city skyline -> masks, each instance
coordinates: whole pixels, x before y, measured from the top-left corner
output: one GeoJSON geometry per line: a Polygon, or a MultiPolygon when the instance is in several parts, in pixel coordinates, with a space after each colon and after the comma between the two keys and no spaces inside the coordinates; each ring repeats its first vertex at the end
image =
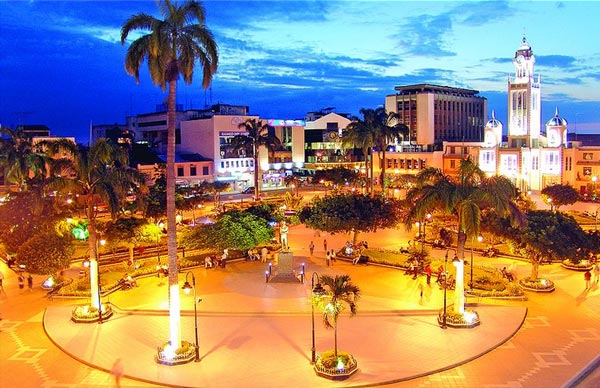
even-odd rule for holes
{"type": "MultiPolygon", "coordinates": [[[[303,1],[213,1],[205,1],[207,26],[214,34],[220,50],[219,68],[210,90],[202,91],[198,67],[192,86],[179,82],[178,103],[185,109],[199,109],[214,103],[248,105],[252,114],[263,118],[294,119],[303,118],[306,112],[335,106],[337,112],[358,115],[359,109],[383,106],[385,95],[394,94],[394,86],[424,83],[478,90],[488,101],[488,117],[493,109],[507,128],[507,76],[514,73],[512,58],[524,35],[531,45],[536,59],[535,73],[542,79],[542,124],[551,118],[557,106],[560,115],[569,121],[569,132],[589,133],[600,130],[600,49],[594,41],[600,30],[595,21],[600,14],[600,2],[507,2],[303,1]]],[[[55,1],[3,2],[0,17],[0,47],[5,54],[0,62],[2,96],[0,100],[0,125],[13,127],[19,124],[46,124],[55,136],[75,136],[80,142],[87,138],[90,124],[124,123],[126,116],[152,112],[167,96],[151,81],[144,63],[139,84],[125,73],[123,65],[127,45],[120,45],[120,26],[133,14],[144,12],[160,17],[154,1],[112,2],[55,1]]]]}

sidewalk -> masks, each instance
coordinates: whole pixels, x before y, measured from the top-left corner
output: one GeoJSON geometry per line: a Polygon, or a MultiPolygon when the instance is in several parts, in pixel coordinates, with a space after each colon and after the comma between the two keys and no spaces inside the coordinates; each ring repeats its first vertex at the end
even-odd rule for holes
{"type": "MultiPolygon", "coordinates": [[[[177,366],[164,366],[154,362],[156,347],[168,338],[168,312],[156,312],[166,301],[166,286],[158,286],[158,279],[141,279],[138,289],[113,294],[110,299],[122,312],[116,314],[103,324],[75,324],[69,320],[72,306],[49,306],[44,316],[44,329],[53,342],[71,356],[95,368],[109,370],[117,357],[122,359],[126,377],[162,385],[193,387],[233,387],[250,386],[331,387],[369,386],[405,380],[451,368],[469,361],[504,343],[519,329],[526,316],[526,307],[492,306],[476,306],[482,322],[479,327],[467,330],[441,329],[436,323],[436,315],[443,303],[442,292],[433,285],[422,305],[416,297],[417,282],[397,271],[370,266],[364,267],[339,262],[332,268],[324,268],[303,257],[297,259],[307,263],[307,273],[348,273],[363,291],[358,314],[351,318],[346,314],[340,318],[338,335],[339,349],[351,352],[359,363],[359,372],[344,382],[333,382],[317,377],[310,364],[311,344],[310,283],[264,283],[264,264],[249,262],[232,263],[224,270],[194,270],[202,301],[199,305],[198,323],[201,362],[177,366]],[[137,309],[128,314],[123,308],[137,309]]],[[[333,347],[333,331],[323,327],[319,314],[315,313],[316,348],[318,353],[333,347]]],[[[182,338],[191,341],[194,337],[193,307],[188,297],[182,294],[182,306],[186,314],[182,318],[182,338]]]]}

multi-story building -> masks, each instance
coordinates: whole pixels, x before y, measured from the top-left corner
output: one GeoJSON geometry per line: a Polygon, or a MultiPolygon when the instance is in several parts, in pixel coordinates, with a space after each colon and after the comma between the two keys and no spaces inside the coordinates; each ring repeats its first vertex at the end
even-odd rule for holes
{"type": "Polygon", "coordinates": [[[487,99],[478,95],[479,91],[459,88],[423,84],[406,86],[395,86],[396,94],[386,96],[385,107],[387,112],[396,112],[399,116],[399,123],[406,125],[409,129],[408,137],[402,140],[401,144],[408,152],[415,149],[427,151],[441,150],[442,141],[455,141],[466,142],[481,141],[487,113],[487,99]]]}

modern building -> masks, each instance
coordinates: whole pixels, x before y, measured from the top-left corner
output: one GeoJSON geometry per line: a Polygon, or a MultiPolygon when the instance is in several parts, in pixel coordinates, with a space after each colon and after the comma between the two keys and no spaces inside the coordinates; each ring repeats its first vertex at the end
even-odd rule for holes
{"type": "Polygon", "coordinates": [[[442,141],[458,141],[465,142],[482,141],[487,112],[487,99],[478,95],[478,91],[474,90],[426,84],[418,84],[406,86],[395,86],[396,94],[386,96],[385,107],[387,112],[396,112],[399,116],[399,123],[406,125],[409,129],[409,135],[402,141],[401,146],[408,146],[408,151],[415,149],[427,151],[441,150],[442,141]]]}

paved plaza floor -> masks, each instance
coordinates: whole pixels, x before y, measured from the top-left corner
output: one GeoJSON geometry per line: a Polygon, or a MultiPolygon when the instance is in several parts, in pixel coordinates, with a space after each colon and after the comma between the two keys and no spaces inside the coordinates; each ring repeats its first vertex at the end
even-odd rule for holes
{"type": "MultiPolygon", "coordinates": [[[[18,290],[11,274],[5,280],[6,294],[0,295],[0,359],[1,387],[109,387],[115,384],[108,372],[117,358],[121,358],[126,378],[121,382],[124,387],[172,386],[193,387],[350,387],[383,385],[397,387],[565,387],[584,369],[597,361],[600,351],[600,292],[597,285],[583,291],[583,274],[564,270],[556,264],[542,267],[541,273],[556,281],[557,289],[553,295],[529,294],[528,301],[469,300],[480,315],[482,324],[474,329],[440,329],[435,317],[443,305],[443,291],[433,284],[420,296],[421,279],[414,280],[401,271],[372,265],[358,266],[339,261],[332,267],[325,266],[322,238],[302,226],[290,228],[289,241],[298,266],[303,262],[309,277],[305,283],[264,283],[265,264],[256,262],[235,262],[222,269],[194,269],[199,295],[204,300],[197,306],[201,362],[169,367],[156,364],[153,359],[156,349],[168,337],[167,288],[156,278],[139,279],[140,287],[127,291],[118,291],[107,298],[115,308],[116,314],[103,324],[75,324],[70,321],[70,311],[80,300],[46,300],[40,290],[18,290]],[[317,377],[310,366],[311,332],[310,277],[314,271],[320,275],[348,273],[362,292],[357,316],[350,318],[345,311],[339,322],[339,349],[352,353],[358,361],[359,371],[345,382],[334,382],[317,377]],[[311,239],[317,246],[314,257],[309,257],[308,246],[311,239]]],[[[182,294],[182,338],[192,341],[194,337],[193,297],[182,294]]],[[[333,348],[333,331],[323,328],[318,311],[315,315],[316,353],[333,348]]],[[[364,236],[373,246],[392,247],[406,243],[392,230],[364,236]]],[[[330,248],[341,246],[349,236],[327,236],[330,248]]],[[[476,258],[493,266],[504,266],[512,260],[476,258]]],[[[527,275],[528,263],[516,263],[519,275],[527,275]]],[[[433,255],[442,257],[445,251],[432,251],[433,255]]]]}

